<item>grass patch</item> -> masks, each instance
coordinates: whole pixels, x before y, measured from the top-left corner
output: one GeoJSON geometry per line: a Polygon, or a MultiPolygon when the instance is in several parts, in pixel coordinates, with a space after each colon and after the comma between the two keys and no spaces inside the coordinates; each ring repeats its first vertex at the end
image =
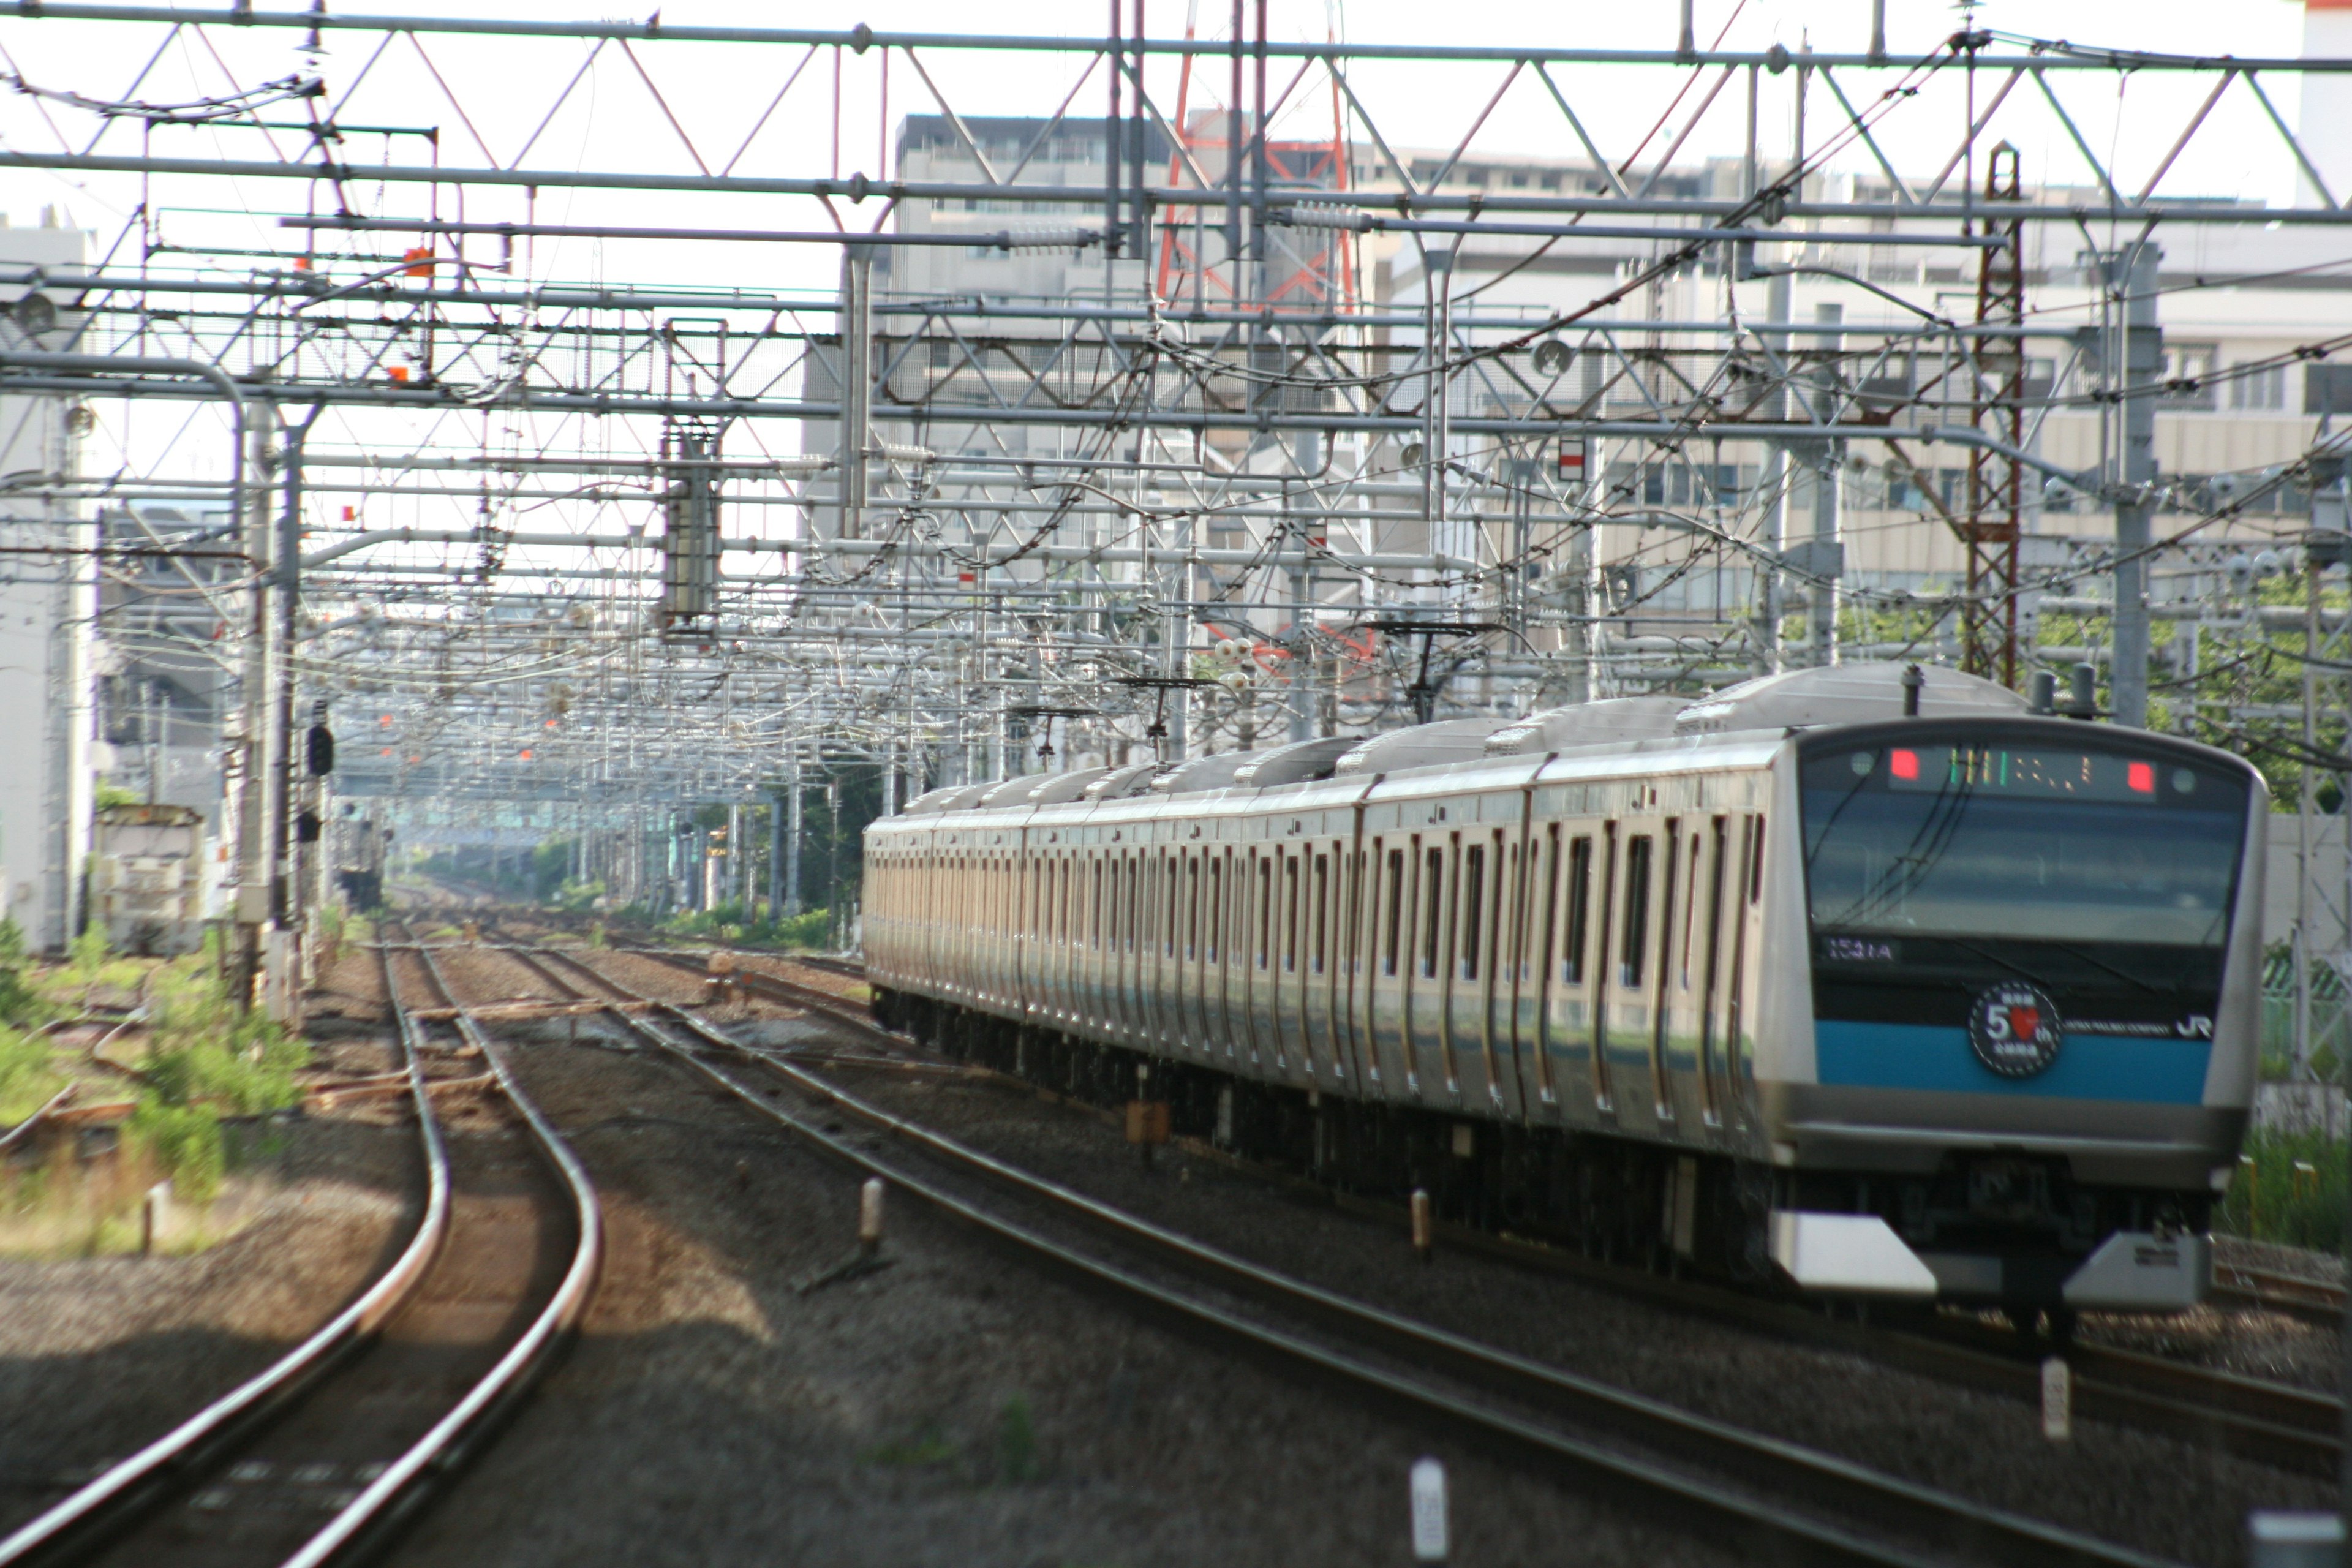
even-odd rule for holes
{"type": "Polygon", "coordinates": [[[2227,1234],[2332,1253],[2343,1247],[2347,1189],[2347,1145],[2315,1131],[2294,1133],[2250,1129],[2231,1190],[2213,1217],[2214,1229],[2227,1234]]]}
{"type": "Polygon", "coordinates": [[[823,951],[829,946],[832,933],[831,912],[821,909],[778,919],[754,919],[740,902],[730,902],[707,910],[677,913],[658,923],[656,930],[672,936],[713,940],[747,946],[797,951],[823,951]]]}
{"type": "Polygon", "coordinates": [[[950,1464],[960,1457],[960,1449],[934,1426],[927,1426],[911,1436],[877,1444],[859,1456],[860,1462],[868,1466],[904,1468],[927,1468],[950,1464]]]}
{"type": "Polygon", "coordinates": [[[1024,1395],[1016,1394],[1006,1402],[1000,1412],[998,1436],[998,1479],[1008,1484],[1026,1484],[1044,1479],[1044,1467],[1031,1408],[1024,1395]]]}
{"type": "Polygon", "coordinates": [[[59,1070],[48,1041],[0,1024],[0,1131],[16,1124],[34,1112],[68,1084],[68,1075],[59,1070]]]}

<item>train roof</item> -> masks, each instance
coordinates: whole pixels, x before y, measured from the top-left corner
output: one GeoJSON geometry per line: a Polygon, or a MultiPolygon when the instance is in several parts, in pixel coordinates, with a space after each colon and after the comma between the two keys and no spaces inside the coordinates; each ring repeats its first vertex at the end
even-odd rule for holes
{"type": "Polygon", "coordinates": [[[1740,683],[1694,701],[1658,696],[1612,699],[1550,710],[1516,721],[1483,717],[1451,720],[1368,737],[1328,737],[1263,750],[1218,753],[1169,765],[1153,763],[1036,775],[932,791],[909,805],[905,815],[1022,808],[1060,803],[1104,805],[1149,797],[1204,796],[1193,807],[1203,811],[1247,810],[1271,791],[1302,805],[1359,796],[1373,784],[1415,795],[1452,788],[1490,773],[1497,785],[1557,775],[1588,776],[1634,755],[1658,765],[1718,765],[1779,746],[1796,731],[1884,721],[1905,716],[1909,670],[1918,669],[1918,718],[2021,717],[2029,711],[2025,700],[1998,684],[1942,667],[1872,662],[1790,671],[1740,683]]]}

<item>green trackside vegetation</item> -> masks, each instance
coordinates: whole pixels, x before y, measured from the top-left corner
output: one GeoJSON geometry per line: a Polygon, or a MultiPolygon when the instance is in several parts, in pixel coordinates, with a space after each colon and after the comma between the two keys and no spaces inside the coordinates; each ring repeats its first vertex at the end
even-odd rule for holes
{"type": "Polygon", "coordinates": [[[0,1127],[14,1126],[71,1084],[80,1104],[133,1101],[122,1126],[121,1155],[105,1179],[85,1178],[68,1158],[0,1179],[0,1210],[17,1217],[60,1204],[89,1211],[90,1246],[119,1225],[116,1211],[158,1177],[170,1178],[177,1203],[202,1206],[215,1199],[230,1167],[232,1151],[223,1119],[257,1116],[292,1105],[299,1096],[294,1075],[309,1061],[306,1046],[257,1012],[236,1008],[224,987],[216,951],[163,960],[113,955],[95,923],[73,941],[64,963],[44,966],[32,963],[13,923],[0,921],[0,1127]],[[62,1026],[84,1017],[124,1023],[100,1056],[91,1043],[61,1044],[62,1026]]]}

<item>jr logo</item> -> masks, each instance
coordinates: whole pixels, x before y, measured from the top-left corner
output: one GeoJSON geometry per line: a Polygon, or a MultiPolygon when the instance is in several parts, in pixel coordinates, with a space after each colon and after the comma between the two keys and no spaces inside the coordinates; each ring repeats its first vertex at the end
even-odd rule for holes
{"type": "Polygon", "coordinates": [[[1990,1071],[2004,1078],[2021,1079],[2045,1071],[2056,1058],[2063,1038],[2062,1022],[2053,1002],[2036,987],[2020,982],[1995,985],[1979,994],[1971,1003],[1969,1019],[1970,1045],[1979,1061],[1990,1071]]]}

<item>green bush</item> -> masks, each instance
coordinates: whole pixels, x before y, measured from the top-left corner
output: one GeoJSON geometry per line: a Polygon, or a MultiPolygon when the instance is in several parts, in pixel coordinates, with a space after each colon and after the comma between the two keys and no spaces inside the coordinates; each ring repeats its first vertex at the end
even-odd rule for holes
{"type": "Polygon", "coordinates": [[[821,950],[828,945],[831,933],[831,912],[822,909],[774,920],[752,920],[742,904],[731,901],[703,911],[680,912],[660,922],[659,930],[673,935],[789,949],[821,950]]]}
{"type": "Polygon", "coordinates": [[[37,992],[26,983],[25,976],[26,955],[22,931],[13,919],[0,919],[0,1024],[26,1029],[46,1021],[51,1012],[37,992]]]}
{"type": "Polygon", "coordinates": [[[175,1198],[192,1204],[205,1204],[216,1195],[226,1170],[226,1148],[218,1119],[207,1110],[184,1104],[169,1104],[149,1098],[137,1106],[126,1126],[131,1141],[150,1151],[159,1166],[172,1179],[175,1198]]]}
{"type": "Polygon", "coordinates": [[[2329,1252],[2342,1248],[2347,1195],[2347,1146],[2315,1132],[2292,1134],[2255,1130],[2247,1133],[2242,1160],[2226,1199],[2214,1216],[2214,1229],[2247,1237],[2329,1252]]]}
{"type": "Polygon", "coordinates": [[[190,1203],[206,1203],[216,1194],[227,1163],[220,1115],[258,1115],[293,1104],[299,1095],[293,1074],[309,1061],[306,1045],[258,1012],[232,1006],[213,966],[197,957],[159,965],[145,986],[151,1027],[142,1094],[128,1126],[131,1139],[151,1150],[157,1163],[173,1179],[177,1194],[190,1203]]]}
{"type": "Polygon", "coordinates": [[[47,1041],[0,1025],[0,1129],[21,1121],[65,1086],[65,1078],[56,1071],[47,1041]]]}
{"type": "Polygon", "coordinates": [[[85,982],[95,980],[110,953],[110,948],[103,924],[93,917],[69,944],[70,967],[76,977],[85,982]]]}

